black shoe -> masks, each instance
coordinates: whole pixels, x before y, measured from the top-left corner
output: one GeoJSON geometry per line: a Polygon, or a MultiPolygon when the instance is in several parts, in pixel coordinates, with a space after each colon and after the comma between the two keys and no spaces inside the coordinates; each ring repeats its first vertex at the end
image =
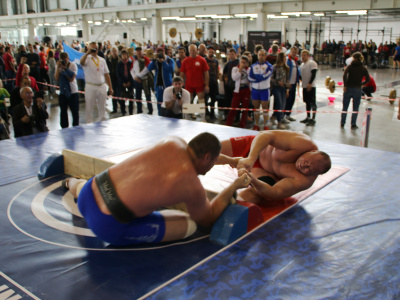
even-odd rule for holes
{"type": "Polygon", "coordinates": [[[116,114],[117,112],[118,111],[114,110],[110,113],[112,114],[116,114]]]}
{"type": "Polygon", "coordinates": [[[343,123],[341,123],[340,126],[342,128],[344,128],[345,124],[343,123]]]}
{"type": "Polygon", "coordinates": [[[314,126],[316,123],[317,122],[313,119],[309,120],[306,124],[306,126],[314,126]]]}
{"type": "Polygon", "coordinates": [[[311,119],[307,117],[306,119],[300,121],[300,123],[308,123],[311,119]]]}
{"type": "Polygon", "coordinates": [[[289,116],[290,117],[286,117],[286,119],[292,122],[296,121],[297,120],[293,118],[289,116]]]}
{"type": "Polygon", "coordinates": [[[358,129],[358,126],[356,124],[352,124],[351,127],[352,130],[358,129]]]}

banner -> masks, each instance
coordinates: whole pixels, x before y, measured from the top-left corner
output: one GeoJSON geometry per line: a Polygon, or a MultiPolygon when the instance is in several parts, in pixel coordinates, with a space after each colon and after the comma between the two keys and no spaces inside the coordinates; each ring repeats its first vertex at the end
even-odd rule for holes
{"type": "Polygon", "coordinates": [[[75,63],[76,64],[78,68],[78,72],[76,78],[77,79],[85,79],[84,74],[84,72],[82,67],[80,64],[80,60],[84,53],[82,53],[70,47],[63,42],[63,51],[67,53],[70,61],[75,63]]]}
{"type": "Polygon", "coordinates": [[[256,45],[262,45],[264,49],[268,51],[268,50],[275,40],[280,46],[281,42],[281,32],[277,32],[255,31],[249,31],[248,34],[248,45],[247,50],[253,53],[256,45]]]}

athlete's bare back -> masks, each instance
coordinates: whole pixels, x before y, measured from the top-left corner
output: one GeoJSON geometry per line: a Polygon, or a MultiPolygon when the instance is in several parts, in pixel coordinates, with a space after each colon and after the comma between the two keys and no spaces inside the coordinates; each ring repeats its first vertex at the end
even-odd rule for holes
{"type": "MultiPolygon", "coordinates": [[[[187,149],[187,145],[185,141],[176,137],[170,137],[150,147],[144,149],[131,157],[109,169],[110,177],[116,191],[122,202],[138,217],[144,216],[161,207],[181,202],[206,201],[206,194],[198,177],[192,161],[187,149]]],[[[92,185],[96,200],[103,213],[110,214],[99,192],[95,180],[92,185]]]]}

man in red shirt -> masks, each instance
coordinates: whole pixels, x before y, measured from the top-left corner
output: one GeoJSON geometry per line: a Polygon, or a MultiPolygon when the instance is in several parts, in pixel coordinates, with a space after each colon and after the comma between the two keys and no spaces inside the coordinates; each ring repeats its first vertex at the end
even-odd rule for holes
{"type": "Polygon", "coordinates": [[[198,103],[205,103],[205,93],[209,93],[209,72],[208,74],[209,67],[205,59],[197,54],[197,47],[193,44],[189,46],[189,54],[190,56],[184,59],[181,66],[181,76],[184,80],[185,84],[185,89],[189,91],[191,96],[191,103],[193,100],[195,93],[198,97],[198,103]]]}
{"type": "Polygon", "coordinates": [[[15,62],[13,57],[11,54],[11,47],[6,45],[5,49],[5,53],[3,54],[3,58],[5,66],[5,71],[6,79],[10,79],[5,82],[5,87],[9,93],[10,93],[14,86],[14,84],[13,80],[9,80],[14,78],[16,73],[15,68],[15,62]]]}
{"type": "MultiPolygon", "coordinates": [[[[47,82],[45,83],[50,84],[50,79],[48,73],[48,68],[46,58],[45,49],[42,45],[40,48],[39,58],[40,56],[40,80],[43,82],[47,82]]],[[[43,90],[47,90],[47,86],[41,85],[43,86],[41,86],[43,90]]]]}
{"type": "MultiPolygon", "coordinates": [[[[374,79],[370,73],[370,81],[366,84],[362,86],[362,92],[363,96],[372,97],[372,92],[373,94],[376,90],[376,84],[374,79]]],[[[365,81],[365,77],[364,76],[362,80],[363,82],[365,81]]],[[[368,101],[371,101],[369,100],[371,99],[367,98],[368,101]]]]}
{"type": "Polygon", "coordinates": [[[18,65],[18,70],[16,76],[15,85],[17,86],[21,86],[21,79],[24,77],[29,77],[31,81],[31,88],[35,91],[39,91],[35,77],[29,76],[30,71],[30,67],[27,63],[26,65],[27,59],[26,57],[22,57],[20,63],[19,67],[18,65]]]}

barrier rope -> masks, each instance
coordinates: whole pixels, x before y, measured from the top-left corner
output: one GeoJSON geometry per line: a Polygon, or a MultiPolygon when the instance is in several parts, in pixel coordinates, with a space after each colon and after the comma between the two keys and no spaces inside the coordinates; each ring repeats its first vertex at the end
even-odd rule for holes
{"type": "MultiPolygon", "coordinates": [[[[251,111],[256,112],[254,111],[265,112],[279,112],[302,113],[355,113],[361,113],[363,112],[341,111],[324,111],[318,110],[318,111],[296,110],[282,110],[266,109],[258,108],[260,109],[250,108],[241,108],[223,107],[219,107],[218,105],[217,109],[220,110],[226,110],[247,111],[251,111]]],[[[108,96],[108,97],[113,99],[120,100],[138,102],[147,103],[162,104],[162,102],[153,101],[149,101],[138,99],[121,97],[113,96],[108,96]]],[[[58,90],[60,86],[52,85],[47,83],[37,82],[39,84],[57,88],[58,90]]],[[[298,97],[296,97],[296,100],[301,99],[303,98],[298,94],[298,97]]],[[[85,92],[83,91],[78,91],[78,93],[85,94],[85,92]]],[[[215,108],[208,105],[205,105],[205,107],[213,108],[215,108]]]]}
{"type": "MultiPolygon", "coordinates": [[[[221,107],[217,107],[217,109],[222,110],[250,111],[269,112],[281,112],[286,113],[284,112],[297,113],[361,113],[363,112],[351,111],[320,111],[322,110],[315,111],[293,110],[282,110],[266,109],[258,108],[260,109],[243,108],[221,107]]],[[[137,102],[148,103],[161,104],[162,102],[153,101],[149,101],[138,99],[121,97],[113,96],[107,96],[110,98],[118,100],[130,101],[137,102]]],[[[379,100],[394,101],[394,99],[374,97],[362,97],[362,99],[369,100],[379,100]]],[[[36,82],[39,84],[59,89],[59,86],[46,83],[47,82],[36,82]]],[[[334,96],[342,96],[342,94],[338,94],[319,92],[319,94],[326,94],[334,96]]],[[[296,99],[297,100],[303,98],[300,96],[300,92],[298,89],[298,93],[296,99]]],[[[6,79],[2,81],[7,81],[16,80],[15,79],[6,79]]],[[[81,94],[85,94],[85,91],[77,91],[81,94]]],[[[206,105],[204,106],[206,107],[215,108],[206,105]]]]}

